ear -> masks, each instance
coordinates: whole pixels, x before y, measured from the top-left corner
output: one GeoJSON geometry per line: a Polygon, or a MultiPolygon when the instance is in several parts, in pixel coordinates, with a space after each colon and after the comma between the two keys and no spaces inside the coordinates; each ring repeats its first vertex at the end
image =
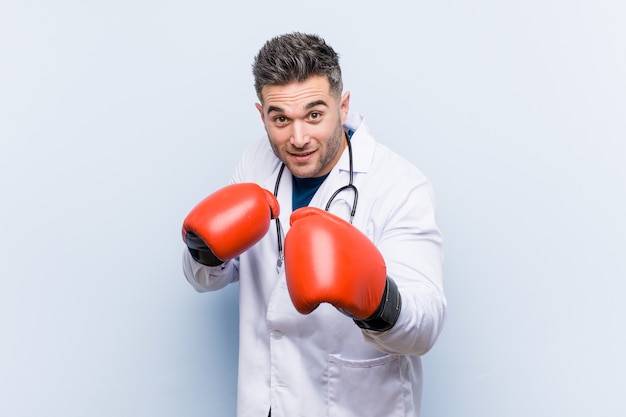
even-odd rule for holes
{"type": "Polygon", "coordinates": [[[265,117],[262,105],[259,103],[255,103],[255,107],[256,107],[260,114],[261,119],[264,125],[265,123],[265,117]]]}
{"type": "Polygon", "coordinates": [[[349,111],[350,96],[350,92],[348,91],[349,92],[345,92],[341,98],[340,102],[340,106],[341,118],[342,125],[345,124],[349,111]]]}

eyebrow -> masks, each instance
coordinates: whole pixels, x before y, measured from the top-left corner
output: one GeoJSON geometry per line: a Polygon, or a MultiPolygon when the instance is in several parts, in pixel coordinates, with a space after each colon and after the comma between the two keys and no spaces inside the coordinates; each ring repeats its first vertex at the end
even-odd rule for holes
{"type": "Polygon", "coordinates": [[[328,107],[327,103],[323,100],[319,99],[321,100],[317,100],[310,103],[305,106],[306,109],[310,109],[315,107],[321,105],[328,107]]]}
{"type": "MultiPolygon", "coordinates": [[[[315,107],[320,105],[328,107],[327,103],[323,100],[317,100],[307,104],[305,107],[307,110],[315,107]]],[[[268,109],[268,114],[274,112],[283,113],[284,111],[281,107],[275,106],[269,106],[268,109]]]]}

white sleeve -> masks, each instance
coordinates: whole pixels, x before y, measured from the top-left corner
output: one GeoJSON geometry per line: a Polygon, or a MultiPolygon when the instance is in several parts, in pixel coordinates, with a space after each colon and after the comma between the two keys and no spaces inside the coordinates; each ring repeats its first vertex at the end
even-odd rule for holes
{"type": "Polygon", "coordinates": [[[434,194],[427,179],[423,177],[403,191],[403,195],[391,191],[388,200],[395,200],[392,210],[386,212],[388,216],[379,242],[377,246],[385,258],[388,276],[396,282],[400,293],[402,305],[399,317],[394,327],[387,331],[379,332],[368,330],[363,331],[365,339],[379,350],[390,353],[423,355],[432,347],[437,339],[445,322],[446,312],[446,301],[443,289],[443,247],[441,234],[436,223],[434,194]]]}
{"type": "Polygon", "coordinates": [[[183,257],[182,261],[184,274],[187,280],[197,292],[201,292],[214,291],[222,288],[229,284],[238,281],[238,258],[228,261],[221,265],[212,267],[201,264],[193,259],[187,248],[184,248],[183,257]]]}

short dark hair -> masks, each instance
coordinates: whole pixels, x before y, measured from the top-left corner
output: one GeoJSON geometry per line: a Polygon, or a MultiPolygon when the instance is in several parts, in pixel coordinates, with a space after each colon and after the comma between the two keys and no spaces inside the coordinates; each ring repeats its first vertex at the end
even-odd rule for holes
{"type": "Polygon", "coordinates": [[[327,76],[330,86],[331,92],[339,96],[343,88],[339,56],[319,35],[294,32],[272,38],[265,43],[256,56],[252,65],[256,94],[262,103],[261,90],[266,85],[284,85],[294,81],[301,82],[314,75],[327,76]]]}

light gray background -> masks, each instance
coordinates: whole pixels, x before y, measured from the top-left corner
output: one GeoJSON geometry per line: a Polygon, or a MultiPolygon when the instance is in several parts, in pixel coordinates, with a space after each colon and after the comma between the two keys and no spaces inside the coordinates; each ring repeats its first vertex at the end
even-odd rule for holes
{"type": "Polygon", "coordinates": [[[619,0],[448,1],[444,2],[349,1],[285,2],[181,0],[37,1],[0,0],[0,416],[63,416],[226,416],[234,414],[236,392],[237,286],[213,294],[197,295],[182,277],[180,226],[189,209],[208,193],[226,184],[242,149],[262,133],[249,69],[253,56],[267,38],[291,30],[319,32],[341,53],[346,86],[352,93],[352,108],[364,114],[379,140],[407,156],[432,179],[438,198],[440,221],[446,241],[446,284],[450,319],[436,347],[425,358],[424,417],[625,416],[626,213],[626,6],[619,0]]]}

